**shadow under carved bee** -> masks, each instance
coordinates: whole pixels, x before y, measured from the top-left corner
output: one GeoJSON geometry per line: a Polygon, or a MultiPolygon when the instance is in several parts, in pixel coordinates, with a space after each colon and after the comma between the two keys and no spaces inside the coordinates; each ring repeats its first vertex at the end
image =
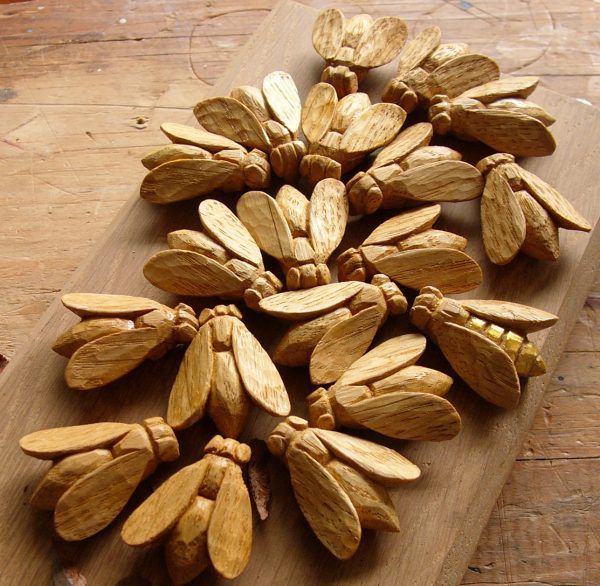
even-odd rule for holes
{"type": "Polygon", "coordinates": [[[406,118],[406,113],[397,105],[380,103],[372,104],[368,95],[364,93],[350,94],[339,100],[332,86],[322,82],[312,87],[304,103],[302,110],[302,129],[309,143],[308,154],[303,157],[300,167],[300,174],[311,186],[325,178],[341,179],[342,175],[353,169],[362,162],[368,153],[388,144],[399,132],[406,118]]]}
{"type": "Polygon", "coordinates": [[[332,430],[341,427],[366,428],[396,439],[435,441],[443,441],[451,439],[459,433],[461,426],[460,416],[450,402],[443,397],[453,384],[452,378],[438,371],[415,364],[425,350],[426,340],[421,334],[407,334],[386,340],[357,360],[329,389],[319,388],[307,397],[310,426],[332,430]]]}
{"type": "Polygon", "coordinates": [[[180,230],[169,233],[167,239],[170,249],[158,252],[147,261],[143,269],[144,275],[149,282],[162,290],[179,295],[206,297],[218,296],[227,299],[243,299],[249,307],[256,309],[260,300],[281,290],[284,286],[275,275],[265,270],[260,249],[246,228],[235,215],[221,202],[211,199],[200,202],[199,213],[203,231],[180,230]]]}
{"type": "Polygon", "coordinates": [[[395,451],[372,442],[350,436],[339,432],[309,427],[304,419],[291,416],[274,428],[267,441],[267,445],[272,454],[282,459],[289,469],[294,494],[302,512],[315,534],[327,549],[339,559],[348,559],[355,553],[360,543],[362,528],[393,532],[400,531],[400,524],[392,502],[385,487],[395,486],[417,480],[421,473],[418,467],[395,451]]]}
{"type": "MultiPolygon", "coordinates": [[[[175,144],[163,147],[146,155],[142,160],[143,165],[149,170],[142,182],[140,189],[140,196],[150,202],[160,204],[167,204],[194,198],[217,190],[225,192],[237,192],[247,188],[256,189],[265,189],[271,184],[271,169],[267,155],[259,149],[252,147],[250,152],[242,145],[218,134],[214,134],[205,130],[175,123],[163,123],[160,128],[175,144]]],[[[249,140],[245,144],[255,144],[249,140]]]]}
{"type": "Polygon", "coordinates": [[[410,313],[412,323],[427,334],[438,346],[456,373],[476,392],[487,401],[503,408],[512,408],[518,405],[521,392],[519,377],[540,376],[546,372],[546,367],[537,347],[527,339],[527,334],[550,327],[558,320],[557,316],[541,310],[512,302],[491,300],[455,300],[443,296],[441,292],[433,287],[424,287],[416,298],[410,313]]]}
{"type": "Polygon", "coordinates": [[[290,413],[290,403],[285,386],[270,357],[242,322],[242,315],[234,305],[220,305],[212,309],[204,309],[199,316],[200,329],[186,351],[170,394],[167,416],[167,420],[174,429],[184,429],[194,424],[206,414],[210,416],[220,432],[229,437],[237,437],[244,427],[253,403],[271,415],[284,416],[290,413]]]}
{"type": "Polygon", "coordinates": [[[45,510],[54,510],[54,525],[59,536],[66,541],[79,541],[94,535],[110,524],[122,510],[139,484],[155,470],[160,462],[173,461],[179,457],[179,445],[171,428],[159,416],[144,420],[143,425],[106,422],[37,431],[20,439],[20,446],[25,453],[39,459],[53,461],[53,465],[38,485],[30,500],[32,506],[45,510]]]}
{"type": "Polygon", "coordinates": [[[432,201],[460,202],[475,199],[481,195],[485,183],[481,174],[474,166],[461,160],[462,156],[458,151],[442,146],[428,146],[433,134],[433,129],[431,123],[417,123],[405,129],[388,145],[379,152],[366,172],[359,172],[347,182],[348,197],[352,213],[359,214],[369,214],[381,209],[394,209],[403,208],[412,203],[432,201]]]}
{"type": "Polygon", "coordinates": [[[560,193],[535,175],[524,169],[516,163],[513,154],[497,153],[481,160],[476,167],[487,177],[481,203],[481,220],[483,241],[488,258],[495,264],[503,265],[512,261],[519,251],[533,258],[542,260],[557,261],[560,255],[558,228],[590,232],[591,226],[560,193]]]}
{"type": "Polygon", "coordinates": [[[487,56],[470,52],[468,45],[463,43],[440,44],[442,32],[436,25],[423,30],[413,39],[407,42],[400,54],[397,76],[388,82],[381,100],[398,104],[410,114],[419,105],[427,107],[431,99],[436,95],[441,94],[453,98],[474,87],[496,80],[500,77],[500,69],[496,62],[487,56]]]}
{"type": "MultiPolygon", "coordinates": [[[[260,90],[252,86],[242,86],[234,88],[228,97],[213,97],[201,101],[194,107],[194,114],[201,126],[210,132],[222,135],[249,148],[257,149],[267,154],[275,174],[289,182],[296,180],[300,162],[306,151],[304,143],[298,139],[301,113],[301,101],[294,81],[288,73],[276,70],[265,77],[260,90]]],[[[247,186],[258,190],[265,186],[247,186]]]]}
{"type": "Polygon", "coordinates": [[[65,372],[65,379],[68,386],[76,390],[88,390],[103,387],[130,372],[147,359],[158,360],[178,344],[186,344],[192,341],[199,326],[193,308],[181,303],[172,309],[151,299],[121,295],[81,293],[72,293],[62,296],[63,305],[82,318],[80,322],[61,334],[53,344],[53,350],[69,359],[65,372]]]}
{"type": "Polygon", "coordinates": [[[477,262],[464,252],[467,244],[467,239],[453,233],[431,228],[441,213],[441,207],[437,204],[413,209],[395,216],[379,225],[358,248],[349,248],[338,257],[338,277],[340,281],[365,281],[376,273],[382,273],[394,280],[398,285],[418,290],[427,285],[435,286],[446,293],[458,293],[468,291],[480,285],[483,279],[482,271],[477,262]]]}
{"type": "Polygon", "coordinates": [[[331,84],[340,98],[358,91],[358,86],[370,69],[376,68],[391,62],[401,49],[407,39],[407,25],[402,19],[395,17],[381,17],[374,21],[369,14],[362,14],[346,19],[341,11],[335,8],[331,8],[322,11],[318,16],[313,27],[312,40],[315,50],[328,63],[321,76],[321,81],[331,84]]]}
{"type": "Polygon", "coordinates": [[[261,311],[272,316],[293,322],[276,346],[273,356],[274,363],[290,366],[309,365],[311,381],[315,384],[325,384],[335,382],[351,364],[366,352],[379,328],[387,318],[388,314],[398,315],[406,311],[407,301],[396,285],[386,275],[375,275],[370,284],[351,281],[344,283],[332,283],[305,290],[284,292],[262,300],[259,305],[261,311]]]}
{"type": "Polygon", "coordinates": [[[241,467],[249,461],[251,453],[250,447],[235,440],[216,436],[205,446],[203,458],[198,462],[182,469],[167,480],[131,514],[122,528],[121,537],[127,545],[139,547],[163,541],[167,566],[172,581],[176,584],[187,584],[211,565],[219,575],[231,580],[241,574],[249,561],[252,545],[252,512],[249,494],[243,479],[241,467]]]}
{"type": "Polygon", "coordinates": [[[299,191],[291,185],[285,185],[279,190],[275,199],[263,192],[248,192],[239,199],[237,205],[237,215],[263,251],[279,261],[285,275],[287,288],[291,290],[308,288],[330,283],[331,277],[329,269],[326,263],[343,238],[348,218],[348,204],[344,183],[334,179],[325,179],[317,183],[309,200],[299,191]]]}
{"type": "Polygon", "coordinates": [[[551,115],[538,105],[525,99],[537,88],[538,77],[506,77],[471,89],[452,99],[444,95],[438,95],[433,98],[429,110],[429,118],[436,134],[444,135],[450,132],[461,139],[479,141],[500,152],[504,152],[519,156],[550,156],[556,148],[556,141],[548,128],[555,120],[551,115]]]}

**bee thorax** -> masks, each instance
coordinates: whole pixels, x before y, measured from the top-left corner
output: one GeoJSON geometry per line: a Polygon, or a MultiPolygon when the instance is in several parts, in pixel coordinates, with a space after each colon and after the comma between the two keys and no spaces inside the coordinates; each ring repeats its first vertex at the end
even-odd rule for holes
{"type": "Polygon", "coordinates": [[[410,312],[410,318],[412,323],[421,330],[425,330],[433,313],[437,308],[443,296],[439,290],[433,287],[423,287],[416,298],[410,312]]]}
{"type": "Polygon", "coordinates": [[[271,175],[271,169],[267,155],[259,150],[255,149],[245,156],[242,162],[243,177],[246,186],[252,189],[262,189],[266,188],[270,185],[271,175]]]}
{"type": "Polygon", "coordinates": [[[302,141],[296,140],[277,146],[273,149],[270,156],[271,164],[276,175],[282,178],[287,182],[294,182],[297,178],[299,171],[301,162],[306,152],[306,147],[302,141]]]}
{"type": "Polygon", "coordinates": [[[369,173],[360,172],[348,183],[348,197],[351,208],[352,214],[368,214],[373,213],[379,209],[383,200],[383,194],[380,186],[373,176],[369,173]]]}
{"type": "Polygon", "coordinates": [[[234,439],[229,438],[225,438],[216,434],[204,448],[204,454],[212,454],[228,458],[240,465],[246,464],[249,460],[251,455],[251,450],[249,446],[234,439]]]}
{"type": "Polygon", "coordinates": [[[215,317],[220,316],[227,316],[234,317],[240,319],[243,317],[239,309],[233,304],[227,305],[218,305],[213,308],[207,308],[203,309],[199,316],[199,322],[200,326],[202,326],[215,317]]]}
{"type": "Polygon", "coordinates": [[[403,79],[398,77],[390,80],[384,90],[382,97],[382,101],[396,104],[400,106],[409,114],[415,110],[419,103],[419,99],[416,92],[408,86],[403,79]]]}
{"type": "Polygon", "coordinates": [[[294,138],[287,128],[275,120],[269,120],[263,124],[263,126],[274,148],[275,147],[284,144],[293,140],[294,138]]]}
{"type": "Polygon", "coordinates": [[[496,153],[482,159],[476,164],[476,168],[484,175],[486,175],[493,169],[500,166],[505,164],[514,163],[515,158],[512,154],[504,153],[496,153]]]}
{"type": "Polygon", "coordinates": [[[262,273],[253,281],[251,285],[244,293],[244,300],[248,307],[258,310],[260,301],[265,298],[280,292],[283,288],[283,284],[274,274],[268,271],[262,273]]]}
{"type": "Polygon", "coordinates": [[[375,274],[371,280],[371,284],[379,288],[384,298],[387,311],[393,315],[399,315],[405,313],[408,307],[408,303],[404,295],[400,289],[388,276],[381,274],[375,274]]]}
{"type": "Polygon", "coordinates": [[[229,458],[213,454],[209,454],[204,457],[208,464],[206,471],[201,484],[197,493],[202,496],[209,499],[215,500],[225,474],[229,466],[233,465],[229,458]]]}
{"type": "Polygon", "coordinates": [[[321,81],[328,83],[333,86],[336,91],[338,98],[342,98],[346,95],[357,92],[359,85],[359,78],[356,72],[352,71],[345,65],[332,65],[325,68],[321,76],[321,81]]]}

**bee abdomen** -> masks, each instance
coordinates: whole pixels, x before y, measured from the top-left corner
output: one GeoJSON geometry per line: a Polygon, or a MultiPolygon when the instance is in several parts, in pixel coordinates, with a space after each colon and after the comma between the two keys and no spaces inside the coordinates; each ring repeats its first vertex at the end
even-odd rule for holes
{"type": "Polygon", "coordinates": [[[509,356],[514,363],[519,376],[526,377],[538,376],[544,374],[546,370],[545,364],[536,346],[526,338],[510,330],[508,330],[491,322],[487,322],[477,317],[471,316],[465,325],[469,328],[474,330],[482,334],[500,346],[509,356]]]}

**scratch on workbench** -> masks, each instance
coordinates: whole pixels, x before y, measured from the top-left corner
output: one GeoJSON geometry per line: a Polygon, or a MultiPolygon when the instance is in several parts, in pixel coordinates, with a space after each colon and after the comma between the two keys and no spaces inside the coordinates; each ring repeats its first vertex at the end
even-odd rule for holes
{"type": "Polygon", "coordinates": [[[502,492],[498,499],[497,504],[499,511],[500,536],[502,549],[503,559],[505,568],[505,572],[509,582],[512,582],[512,574],[509,557],[508,555],[505,538],[505,532],[506,520],[504,508],[504,497],[502,492]]]}

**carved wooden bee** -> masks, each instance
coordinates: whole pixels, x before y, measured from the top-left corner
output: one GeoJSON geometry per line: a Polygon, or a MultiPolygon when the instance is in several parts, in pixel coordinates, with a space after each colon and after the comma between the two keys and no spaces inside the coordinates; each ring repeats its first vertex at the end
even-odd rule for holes
{"type": "Polygon", "coordinates": [[[374,20],[367,14],[359,14],[347,20],[339,9],[331,8],[321,12],[315,22],[312,35],[313,47],[327,63],[320,80],[332,85],[340,98],[358,91],[358,86],[370,69],[382,66],[392,61],[405,43],[407,36],[407,25],[402,19],[395,17],[384,17],[374,20]]]}
{"type": "Polygon", "coordinates": [[[338,257],[338,277],[340,281],[356,280],[365,281],[375,273],[382,273],[394,280],[398,285],[418,290],[427,285],[432,285],[448,293],[458,293],[471,290],[481,284],[483,277],[481,269],[477,262],[464,252],[468,241],[464,238],[452,233],[431,228],[441,213],[441,207],[437,205],[430,205],[406,211],[384,222],[373,231],[358,249],[350,248],[338,257]]]}
{"type": "Polygon", "coordinates": [[[334,179],[325,179],[317,183],[309,200],[299,191],[290,185],[285,185],[279,190],[275,199],[263,192],[254,191],[245,193],[237,202],[237,214],[262,250],[279,261],[286,278],[287,288],[291,290],[311,287],[330,283],[331,277],[326,262],[343,238],[348,218],[348,204],[344,183],[334,179]]]}
{"type": "Polygon", "coordinates": [[[265,270],[260,249],[248,231],[235,215],[223,204],[215,200],[203,200],[198,207],[203,231],[181,230],[170,233],[167,238],[170,249],[156,253],[146,263],[143,270],[145,277],[154,285],[165,291],[180,295],[207,297],[218,296],[227,299],[244,299],[248,307],[257,308],[259,300],[282,290],[282,284],[276,276],[265,270]]]}
{"type": "Polygon", "coordinates": [[[206,414],[210,416],[220,432],[229,437],[237,437],[244,427],[253,403],[272,415],[283,416],[290,414],[290,403],[285,386],[270,357],[242,322],[242,315],[234,305],[220,305],[212,309],[204,309],[199,316],[200,329],[186,351],[170,394],[167,416],[167,420],[172,427],[179,430],[191,426],[206,414]]]}
{"type": "Polygon", "coordinates": [[[26,454],[44,460],[53,460],[53,465],[38,485],[30,499],[32,506],[46,510],[54,510],[54,525],[59,536],[68,541],[76,541],[85,539],[104,529],[118,516],[141,481],[155,471],[160,462],[176,460],[179,456],[179,445],[172,430],[159,416],[144,420],[143,425],[106,422],[37,431],[20,439],[20,446],[26,454]]]}
{"type": "Polygon", "coordinates": [[[438,371],[415,364],[425,349],[426,339],[418,334],[407,334],[386,340],[357,360],[329,389],[319,388],[307,397],[310,426],[331,430],[339,427],[366,428],[393,438],[411,440],[442,441],[451,439],[459,433],[461,425],[460,416],[452,404],[443,397],[450,388],[453,382],[450,377],[438,371]]]}
{"type": "Polygon", "coordinates": [[[471,89],[452,99],[442,95],[435,96],[431,101],[429,112],[429,118],[433,125],[434,132],[441,135],[451,133],[464,140],[478,140],[497,151],[520,156],[546,156],[552,154],[556,147],[555,139],[547,127],[554,122],[554,118],[541,107],[525,99],[537,87],[538,77],[506,77],[471,89]]]}
{"type": "Polygon", "coordinates": [[[396,315],[406,311],[407,303],[405,297],[394,283],[386,275],[375,275],[370,284],[351,281],[344,283],[332,283],[305,290],[284,292],[264,299],[259,304],[260,310],[272,316],[293,322],[275,348],[273,359],[275,363],[290,366],[297,366],[309,364],[311,380],[316,384],[333,383],[356,360],[366,352],[380,326],[384,323],[389,313],[396,315]]]}
{"type": "Polygon", "coordinates": [[[147,298],[104,294],[73,293],[62,296],[63,305],[82,318],[81,322],[70,328],[58,337],[53,346],[53,350],[69,359],[65,372],[65,379],[69,387],[78,390],[96,389],[116,380],[134,369],[147,359],[156,360],[180,343],[188,344],[194,337],[199,326],[194,310],[185,304],[179,304],[173,309],[147,298]]]}
{"type": "Polygon", "coordinates": [[[368,95],[364,93],[350,94],[339,100],[331,84],[321,82],[312,87],[304,103],[302,110],[302,129],[309,143],[308,153],[302,160],[299,173],[312,185],[325,178],[341,179],[342,175],[359,165],[368,153],[389,143],[398,133],[406,118],[405,110],[394,104],[372,104],[368,95]]]}
{"type": "Polygon", "coordinates": [[[416,298],[410,313],[412,323],[428,334],[439,347],[454,370],[471,388],[489,402],[504,408],[512,408],[518,404],[520,396],[520,377],[540,376],[546,372],[546,367],[537,347],[527,339],[527,334],[546,328],[556,323],[558,317],[542,310],[511,302],[490,300],[456,300],[445,297],[435,287],[424,287],[416,298]]]}
{"type": "Polygon", "coordinates": [[[366,172],[359,172],[347,182],[348,197],[353,214],[369,214],[381,209],[394,209],[403,208],[416,201],[447,201],[452,202],[467,201],[479,197],[482,193],[484,182],[482,175],[475,167],[461,160],[462,156],[459,152],[444,146],[428,146],[433,134],[433,129],[430,123],[417,123],[405,129],[387,146],[379,152],[366,172]]]}
{"type": "Polygon", "coordinates": [[[241,574],[249,561],[252,545],[252,509],[247,489],[243,479],[241,466],[247,463],[252,453],[248,445],[216,435],[204,448],[204,457],[198,462],[182,469],[167,480],[131,514],[123,526],[121,534],[124,542],[131,546],[139,547],[163,541],[167,566],[172,581],[176,584],[187,584],[211,565],[223,578],[232,579],[241,574]]]}
{"type": "Polygon", "coordinates": [[[500,77],[500,71],[496,61],[486,56],[470,52],[468,45],[462,43],[440,44],[441,32],[436,25],[423,30],[413,39],[407,42],[400,55],[397,74],[387,85],[382,96],[382,101],[395,103],[401,106],[410,114],[418,105],[427,105],[434,96],[440,94],[453,98],[474,87],[496,80],[500,77]]]}
{"type": "Polygon", "coordinates": [[[252,147],[250,152],[242,145],[219,134],[214,134],[206,130],[174,123],[163,123],[160,128],[175,144],[163,147],[148,154],[141,162],[150,170],[143,179],[140,190],[141,197],[153,203],[166,204],[193,198],[219,190],[225,192],[237,192],[247,188],[256,189],[265,189],[271,184],[271,168],[268,157],[263,151],[252,147]]]}
{"type": "MultiPolygon", "coordinates": [[[[306,151],[305,144],[296,137],[300,125],[301,101],[294,81],[288,73],[281,71],[275,71],[266,76],[263,81],[261,90],[252,86],[242,86],[233,89],[229,97],[213,97],[201,101],[194,107],[194,114],[201,126],[210,132],[222,135],[249,148],[257,149],[268,154],[274,173],[287,181],[293,181],[297,176],[299,163],[306,151]]],[[[247,187],[258,189],[266,187],[252,186],[247,187]]]]}
{"type": "Polygon", "coordinates": [[[487,177],[481,203],[481,217],[483,241],[488,257],[493,263],[501,265],[509,263],[520,252],[537,259],[556,261],[560,255],[558,228],[586,231],[591,231],[591,226],[560,193],[535,175],[524,169],[516,163],[513,154],[499,153],[481,160],[476,167],[487,177]]]}
{"type": "Polygon", "coordinates": [[[339,432],[309,427],[306,421],[297,417],[288,417],[285,421],[276,426],[267,440],[267,445],[272,454],[284,460],[289,469],[294,494],[304,516],[320,541],[338,559],[349,559],[356,551],[361,540],[362,528],[396,532],[400,530],[400,524],[392,502],[385,488],[417,480],[420,476],[419,468],[395,451],[372,442],[350,436],[339,432]]]}

